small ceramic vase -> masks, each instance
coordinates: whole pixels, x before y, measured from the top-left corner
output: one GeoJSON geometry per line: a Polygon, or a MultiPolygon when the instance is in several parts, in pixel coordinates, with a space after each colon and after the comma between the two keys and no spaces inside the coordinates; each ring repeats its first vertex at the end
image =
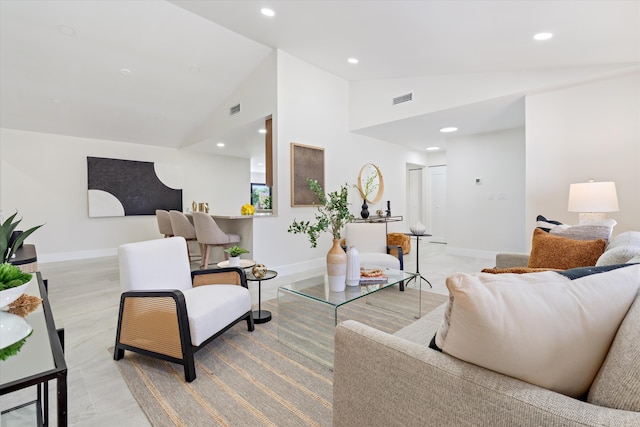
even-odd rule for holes
{"type": "Polygon", "coordinates": [[[415,235],[421,235],[425,234],[426,230],[426,227],[419,221],[410,227],[410,231],[415,235]]]}

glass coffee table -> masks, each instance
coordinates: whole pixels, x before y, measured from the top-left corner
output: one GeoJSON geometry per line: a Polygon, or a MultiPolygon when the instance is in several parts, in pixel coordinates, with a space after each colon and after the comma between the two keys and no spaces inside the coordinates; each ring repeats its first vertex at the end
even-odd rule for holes
{"type": "MultiPolygon", "coordinates": [[[[331,368],[333,364],[333,337],[337,323],[348,318],[359,320],[361,305],[354,312],[345,313],[354,301],[363,301],[366,305],[407,314],[406,307],[402,307],[402,311],[392,305],[385,304],[384,290],[388,292],[399,291],[399,285],[415,278],[416,273],[389,269],[384,269],[384,273],[388,278],[387,283],[367,284],[356,286],[347,286],[344,292],[333,292],[329,290],[328,276],[320,275],[283,285],[278,288],[278,337],[279,341],[312,359],[331,368]]],[[[421,291],[415,301],[415,318],[421,317],[421,291]]],[[[421,281],[415,279],[416,286],[420,291],[421,281]]]]}

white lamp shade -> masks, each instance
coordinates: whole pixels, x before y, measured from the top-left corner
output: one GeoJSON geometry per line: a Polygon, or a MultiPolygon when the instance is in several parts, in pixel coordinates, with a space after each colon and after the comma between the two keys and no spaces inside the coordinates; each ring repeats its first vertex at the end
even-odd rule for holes
{"type": "Polygon", "coordinates": [[[568,212],[615,212],[619,211],[615,182],[588,182],[586,183],[580,183],[570,184],[568,208],[568,212]]]}

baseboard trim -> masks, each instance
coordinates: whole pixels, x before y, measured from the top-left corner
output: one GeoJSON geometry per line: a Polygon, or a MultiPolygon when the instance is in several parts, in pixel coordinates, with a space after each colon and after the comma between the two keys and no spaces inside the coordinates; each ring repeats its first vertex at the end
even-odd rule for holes
{"type": "Polygon", "coordinates": [[[37,254],[37,260],[39,264],[53,263],[54,262],[71,261],[85,259],[107,257],[117,255],[117,248],[110,248],[104,249],[86,251],[66,252],[62,253],[44,254],[37,254]]]}

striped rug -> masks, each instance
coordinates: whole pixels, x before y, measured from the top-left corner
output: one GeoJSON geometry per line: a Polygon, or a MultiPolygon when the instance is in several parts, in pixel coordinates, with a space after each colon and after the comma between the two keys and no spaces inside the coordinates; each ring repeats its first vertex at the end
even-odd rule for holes
{"type": "MultiPolygon", "coordinates": [[[[241,322],[195,354],[197,379],[191,383],[185,383],[183,366],[127,352],[122,360],[115,362],[129,388],[153,426],[332,426],[332,385],[333,371],[314,360],[313,355],[331,349],[310,347],[305,355],[278,341],[278,309],[276,300],[262,302],[262,308],[272,312],[273,320],[265,324],[257,324],[253,334],[247,331],[245,322],[241,322]]],[[[408,314],[403,315],[369,304],[362,300],[348,304],[340,310],[339,320],[355,319],[387,332],[392,333],[413,322],[419,290],[410,289],[400,293],[395,287],[378,292],[396,311],[406,305],[408,314]]],[[[428,313],[446,300],[446,296],[422,291],[422,315],[428,313]]],[[[322,326],[320,330],[306,329],[304,333],[313,344],[315,334],[333,333],[322,326]]],[[[306,307],[304,311],[311,319],[318,314],[306,307]]],[[[305,328],[309,328],[314,322],[307,322],[305,328]]]]}

